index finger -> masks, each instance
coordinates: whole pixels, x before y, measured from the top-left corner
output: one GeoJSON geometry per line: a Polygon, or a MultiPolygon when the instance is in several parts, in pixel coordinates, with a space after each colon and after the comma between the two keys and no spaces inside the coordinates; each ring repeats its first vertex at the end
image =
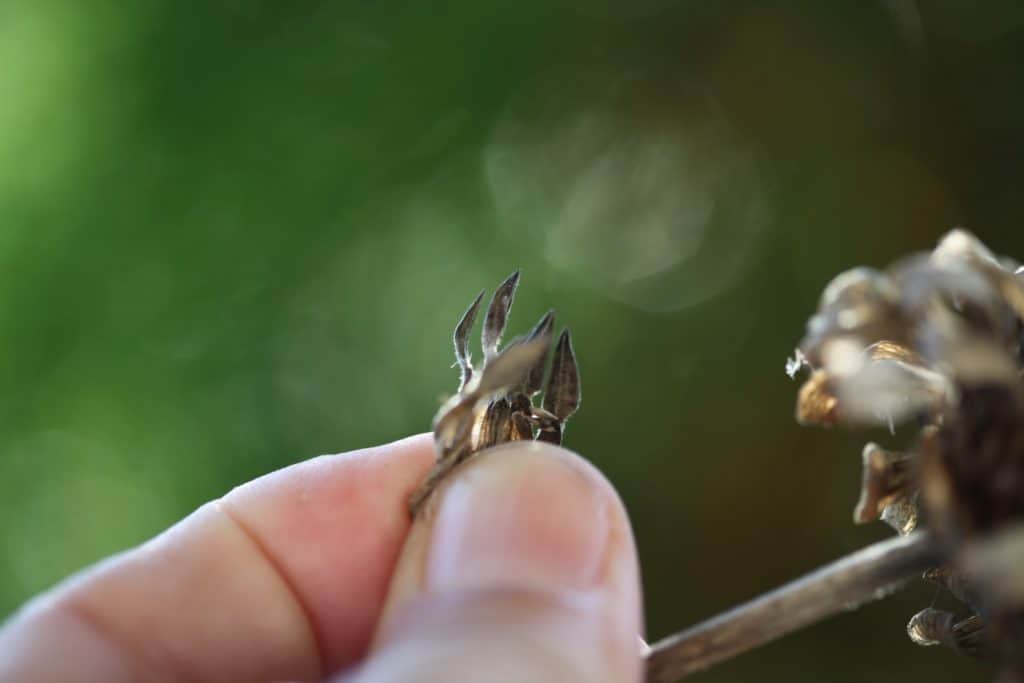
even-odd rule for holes
{"type": "Polygon", "coordinates": [[[388,584],[410,524],[405,500],[433,462],[433,451],[429,435],[419,435],[386,446],[309,460],[257,479],[206,505],[158,537],[80,574],[29,604],[0,633],[0,680],[123,680],[129,678],[227,680],[306,680],[318,678],[357,661],[366,651],[386,595],[388,584]]]}

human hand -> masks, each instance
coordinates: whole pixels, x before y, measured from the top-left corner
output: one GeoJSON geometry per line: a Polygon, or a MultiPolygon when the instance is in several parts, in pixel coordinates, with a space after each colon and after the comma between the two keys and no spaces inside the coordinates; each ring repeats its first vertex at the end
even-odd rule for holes
{"type": "Polygon", "coordinates": [[[30,602],[0,630],[0,681],[230,681],[331,680],[355,683],[402,681],[640,681],[640,591],[634,543],[626,514],[611,486],[593,467],[569,451],[536,442],[513,442],[480,454],[442,485],[426,511],[412,524],[405,509],[408,496],[433,463],[430,435],[419,435],[382,447],[312,459],[259,478],[206,505],[153,540],[92,567],[30,602]]]}

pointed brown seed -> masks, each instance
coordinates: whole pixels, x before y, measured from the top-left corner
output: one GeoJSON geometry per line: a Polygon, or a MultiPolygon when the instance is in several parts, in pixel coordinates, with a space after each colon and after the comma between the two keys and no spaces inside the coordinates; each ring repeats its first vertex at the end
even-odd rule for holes
{"type": "Polygon", "coordinates": [[[531,415],[531,421],[537,429],[536,440],[560,445],[562,440],[562,421],[553,414],[542,408],[534,408],[531,415]]]}
{"type": "Polygon", "coordinates": [[[507,440],[507,435],[510,428],[510,406],[508,401],[502,397],[494,400],[488,405],[481,422],[478,440],[473,449],[478,450],[492,446],[507,440]]]}
{"type": "MultiPolygon", "coordinates": [[[[545,352],[527,374],[524,384],[524,393],[531,398],[542,389],[543,383],[545,366],[548,354],[545,352]]],[[[527,336],[527,340],[533,340],[541,338],[550,338],[554,323],[554,310],[547,312],[538,322],[527,336]]]]}
{"type": "Polygon", "coordinates": [[[456,361],[461,370],[460,390],[470,381],[472,374],[471,353],[469,349],[469,336],[476,318],[485,290],[481,290],[459,321],[453,335],[453,339],[456,361]]]}
{"type": "Polygon", "coordinates": [[[482,342],[485,358],[489,359],[496,355],[501,336],[505,328],[520,276],[520,271],[516,270],[498,287],[491,301],[485,318],[484,327],[482,331],[482,342]]]}
{"type": "Polygon", "coordinates": [[[521,412],[513,412],[511,416],[510,425],[511,423],[510,440],[529,440],[533,438],[533,431],[531,423],[527,415],[521,412]]]}
{"type": "Polygon", "coordinates": [[[551,371],[543,401],[543,408],[552,414],[562,422],[568,419],[577,409],[580,401],[580,387],[578,369],[572,345],[570,332],[567,327],[561,334],[555,348],[551,371]]]}

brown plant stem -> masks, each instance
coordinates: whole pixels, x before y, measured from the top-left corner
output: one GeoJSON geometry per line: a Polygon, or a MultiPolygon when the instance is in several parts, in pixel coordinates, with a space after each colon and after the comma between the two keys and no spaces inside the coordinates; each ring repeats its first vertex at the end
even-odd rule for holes
{"type": "Polygon", "coordinates": [[[838,613],[855,609],[865,603],[884,597],[911,578],[919,577],[924,570],[942,563],[946,558],[941,546],[926,532],[916,532],[909,535],[876,543],[837,560],[773,591],[654,644],[647,656],[647,683],[670,683],[838,613]]]}

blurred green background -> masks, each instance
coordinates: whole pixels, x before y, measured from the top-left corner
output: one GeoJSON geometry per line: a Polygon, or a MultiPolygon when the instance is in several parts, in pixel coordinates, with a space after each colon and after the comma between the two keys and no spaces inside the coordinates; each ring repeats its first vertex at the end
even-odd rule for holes
{"type": "MultiPolygon", "coordinates": [[[[240,482],[307,457],[379,443],[428,429],[439,396],[456,388],[449,334],[473,294],[524,268],[511,328],[524,332],[549,305],[574,330],[585,399],[566,442],[595,462],[619,488],[632,516],[642,556],[650,637],[661,637],[888,533],[884,526],[853,527],[861,443],[877,434],[799,429],[791,419],[795,391],[782,366],[828,278],[855,264],[883,265],[907,251],[927,249],[952,225],[969,226],[996,251],[1024,258],[1024,133],[1024,6],[1014,0],[895,0],[781,3],[644,0],[245,2],[3,0],[0,14],[0,616],[83,565],[145,539],[240,482]]],[[[916,649],[903,634],[906,620],[936,596],[923,582],[888,601],[815,627],[715,669],[699,680],[985,681],[989,671],[944,652],[916,649]]]]}

